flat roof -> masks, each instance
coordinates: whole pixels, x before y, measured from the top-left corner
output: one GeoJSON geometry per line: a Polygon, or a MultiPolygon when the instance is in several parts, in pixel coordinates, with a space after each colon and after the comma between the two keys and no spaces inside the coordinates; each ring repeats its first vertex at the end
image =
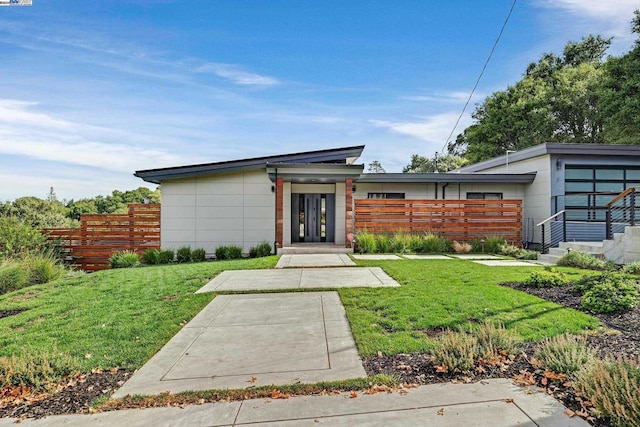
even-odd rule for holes
{"type": "MultiPolygon", "coordinates": [[[[513,152],[509,152],[508,156],[510,164],[516,162],[525,160],[545,155],[595,156],[640,157],[640,145],[624,145],[576,143],[544,143],[513,152]]],[[[491,159],[463,167],[458,170],[462,173],[475,172],[505,165],[507,156],[506,154],[491,159]]]]}
{"type": "Polygon", "coordinates": [[[393,173],[363,174],[357,180],[357,182],[364,183],[497,183],[528,184],[533,182],[536,176],[536,172],[521,174],[485,174],[463,173],[393,173]]]}
{"type": "Polygon", "coordinates": [[[164,180],[187,178],[214,174],[234,172],[264,168],[271,163],[321,164],[350,164],[361,155],[365,145],[354,146],[276,155],[209,163],[154,169],[140,170],[135,172],[134,176],[141,178],[145,181],[157,184],[164,180]]]}

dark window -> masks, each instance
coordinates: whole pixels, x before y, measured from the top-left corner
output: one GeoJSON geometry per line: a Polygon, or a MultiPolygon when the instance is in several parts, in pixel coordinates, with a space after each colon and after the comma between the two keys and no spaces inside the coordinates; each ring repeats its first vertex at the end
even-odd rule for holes
{"type": "Polygon", "coordinates": [[[567,213],[567,218],[578,220],[588,220],[603,221],[605,217],[604,205],[610,201],[616,195],[628,188],[638,186],[640,179],[640,167],[634,166],[603,166],[599,167],[589,166],[567,165],[565,169],[565,209],[575,211],[567,213]]]}
{"type": "Polygon", "coordinates": [[[405,199],[405,193],[368,193],[368,199],[405,199]]]}
{"type": "Polygon", "coordinates": [[[469,199],[480,199],[495,200],[499,200],[503,199],[503,193],[491,192],[467,192],[466,194],[466,198],[469,199]]]}

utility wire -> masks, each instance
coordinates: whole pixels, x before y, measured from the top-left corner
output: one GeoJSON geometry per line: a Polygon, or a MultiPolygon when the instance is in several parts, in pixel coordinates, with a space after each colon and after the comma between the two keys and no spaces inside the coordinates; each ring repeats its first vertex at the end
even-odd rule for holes
{"type": "Polygon", "coordinates": [[[509,21],[518,0],[513,0],[511,7],[489,54],[480,73],[470,94],[460,114],[457,119],[455,124],[446,140],[442,150],[443,155],[448,145],[450,140],[466,110],[474,94],[485,71],[500,40],[506,26],[509,21]]]}

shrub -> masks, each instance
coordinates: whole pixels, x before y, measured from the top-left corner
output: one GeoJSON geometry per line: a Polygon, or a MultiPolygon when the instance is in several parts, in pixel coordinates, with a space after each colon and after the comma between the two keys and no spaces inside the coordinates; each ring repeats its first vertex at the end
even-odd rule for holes
{"type": "Polygon", "coordinates": [[[45,253],[31,255],[25,258],[22,263],[27,270],[29,275],[29,284],[41,284],[56,280],[64,276],[66,270],[58,258],[52,252],[43,252],[45,253]]]}
{"type": "Polygon", "coordinates": [[[460,242],[454,241],[452,245],[452,248],[455,253],[468,253],[472,251],[472,245],[468,243],[464,242],[460,242]]]}
{"type": "Polygon", "coordinates": [[[391,248],[392,252],[401,253],[411,252],[411,246],[412,238],[411,234],[402,232],[397,232],[399,233],[395,233],[391,239],[391,248]]]}
{"type": "Polygon", "coordinates": [[[0,295],[6,293],[23,288],[29,285],[29,273],[27,269],[17,261],[13,260],[5,260],[0,263],[0,295]]]}
{"type": "Polygon", "coordinates": [[[230,245],[226,246],[224,245],[218,247],[215,251],[216,259],[221,260],[237,259],[241,258],[242,254],[242,247],[235,245],[230,245]]]}
{"type": "Polygon", "coordinates": [[[637,261],[630,263],[623,266],[622,271],[623,273],[627,274],[640,275],[640,261],[637,261]]]}
{"type": "Polygon", "coordinates": [[[149,249],[145,251],[142,255],[142,260],[144,264],[151,265],[156,265],[160,263],[160,252],[158,249],[152,248],[154,249],[149,249]]]}
{"type": "Polygon", "coordinates": [[[531,260],[536,260],[538,256],[538,252],[521,248],[514,245],[505,244],[500,247],[499,253],[508,256],[518,259],[531,260]]]}
{"type": "Polygon", "coordinates": [[[175,257],[175,252],[171,249],[164,249],[166,250],[161,250],[158,255],[158,264],[169,264],[173,262],[175,257]]]}
{"type": "Polygon", "coordinates": [[[69,376],[77,372],[79,368],[78,365],[70,355],[58,352],[55,348],[49,350],[23,349],[21,354],[17,355],[7,356],[0,357],[0,383],[5,385],[24,386],[40,391],[50,389],[69,376]]]}
{"type": "Polygon", "coordinates": [[[478,352],[478,343],[475,337],[464,332],[455,332],[448,330],[446,334],[442,335],[438,341],[434,353],[434,359],[437,365],[444,365],[450,371],[456,371],[467,372],[474,368],[474,361],[475,357],[478,352]]]}
{"type": "Polygon", "coordinates": [[[373,233],[367,232],[358,232],[356,236],[356,242],[358,246],[359,253],[377,253],[376,241],[376,237],[373,233]]]}
{"type": "Polygon", "coordinates": [[[270,256],[272,253],[272,247],[270,243],[265,241],[264,241],[257,245],[256,250],[256,256],[259,257],[263,257],[270,256]]]}
{"type": "Polygon", "coordinates": [[[638,305],[638,301],[639,293],[637,284],[634,280],[618,274],[611,274],[607,275],[600,275],[592,281],[592,286],[584,292],[581,303],[582,307],[596,313],[607,313],[631,309],[638,305]]]}
{"type": "Polygon", "coordinates": [[[535,352],[535,356],[542,364],[545,369],[555,372],[573,376],[581,369],[596,362],[597,358],[596,352],[587,346],[585,337],[579,336],[561,335],[555,337],[546,339],[535,352]]]}
{"type": "Polygon", "coordinates": [[[378,253],[388,253],[392,252],[392,240],[390,236],[386,234],[380,234],[375,236],[376,249],[378,253]]]}
{"type": "Polygon", "coordinates": [[[116,252],[110,257],[109,261],[111,268],[127,268],[134,267],[140,264],[140,260],[138,254],[133,251],[126,250],[116,252]]]}
{"type": "Polygon", "coordinates": [[[478,356],[485,358],[490,358],[495,355],[501,354],[514,354],[519,350],[520,344],[520,339],[511,332],[507,330],[500,324],[496,325],[486,320],[484,323],[475,327],[473,331],[478,343],[478,356]]]}
{"type": "Polygon", "coordinates": [[[427,233],[419,237],[415,250],[414,248],[415,252],[426,253],[438,253],[449,252],[451,247],[451,243],[445,238],[432,233],[427,233]]]}
{"type": "Polygon", "coordinates": [[[191,248],[188,246],[184,246],[179,248],[176,252],[176,261],[179,263],[187,263],[191,261],[191,248]]]}
{"type": "Polygon", "coordinates": [[[499,253],[502,246],[506,245],[506,241],[499,237],[494,236],[490,236],[483,239],[474,239],[471,243],[472,249],[474,252],[493,253],[499,253]]]}
{"type": "Polygon", "coordinates": [[[527,286],[530,286],[540,288],[547,288],[568,285],[568,281],[562,273],[557,271],[554,267],[548,270],[533,271],[525,282],[527,286]]]}
{"type": "Polygon", "coordinates": [[[598,361],[591,366],[578,373],[575,388],[579,395],[593,404],[596,414],[611,420],[613,425],[624,426],[640,426],[640,358],[619,358],[615,360],[598,361]]]}
{"type": "Polygon", "coordinates": [[[609,261],[604,260],[587,253],[573,250],[568,252],[557,261],[557,265],[562,266],[574,267],[578,268],[596,270],[610,270],[614,268],[614,265],[609,261]]]}
{"type": "Polygon", "coordinates": [[[202,248],[197,248],[192,251],[191,254],[190,258],[192,262],[204,262],[206,259],[206,250],[202,248]]]}
{"type": "Polygon", "coordinates": [[[18,219],[9,217],[0,217],[0,245],[0,259],[15,257],[21,257],[28,254],[42,250],[46,245],[46,239],[44,235],[33,227],[21,223],[18,219]]]}

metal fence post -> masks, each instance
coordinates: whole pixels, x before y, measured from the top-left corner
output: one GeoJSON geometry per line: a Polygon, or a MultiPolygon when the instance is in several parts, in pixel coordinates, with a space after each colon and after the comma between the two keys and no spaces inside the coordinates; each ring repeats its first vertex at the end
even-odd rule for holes
{"type": "Polygon", "coordinates": [[[635,226],[635,202],[636,200],[635,189],[631,192],[630,197],[630,218],[631,226],[635,226]]]}
{"type": "Polygon", "coordinates": [[[545,242],[545,225],[544,223],[540,226],[542,227],[541,231],[542,231],[541,241],[542,247],[542,253],[545,254],[547,253],[545,242]]]}
{"type": "Polygon", "coordinates": [[[612,239],[612,216],[611,209],[610,205],[607,209],[606,214],[606,239],[608,240],[612,239]]]}

